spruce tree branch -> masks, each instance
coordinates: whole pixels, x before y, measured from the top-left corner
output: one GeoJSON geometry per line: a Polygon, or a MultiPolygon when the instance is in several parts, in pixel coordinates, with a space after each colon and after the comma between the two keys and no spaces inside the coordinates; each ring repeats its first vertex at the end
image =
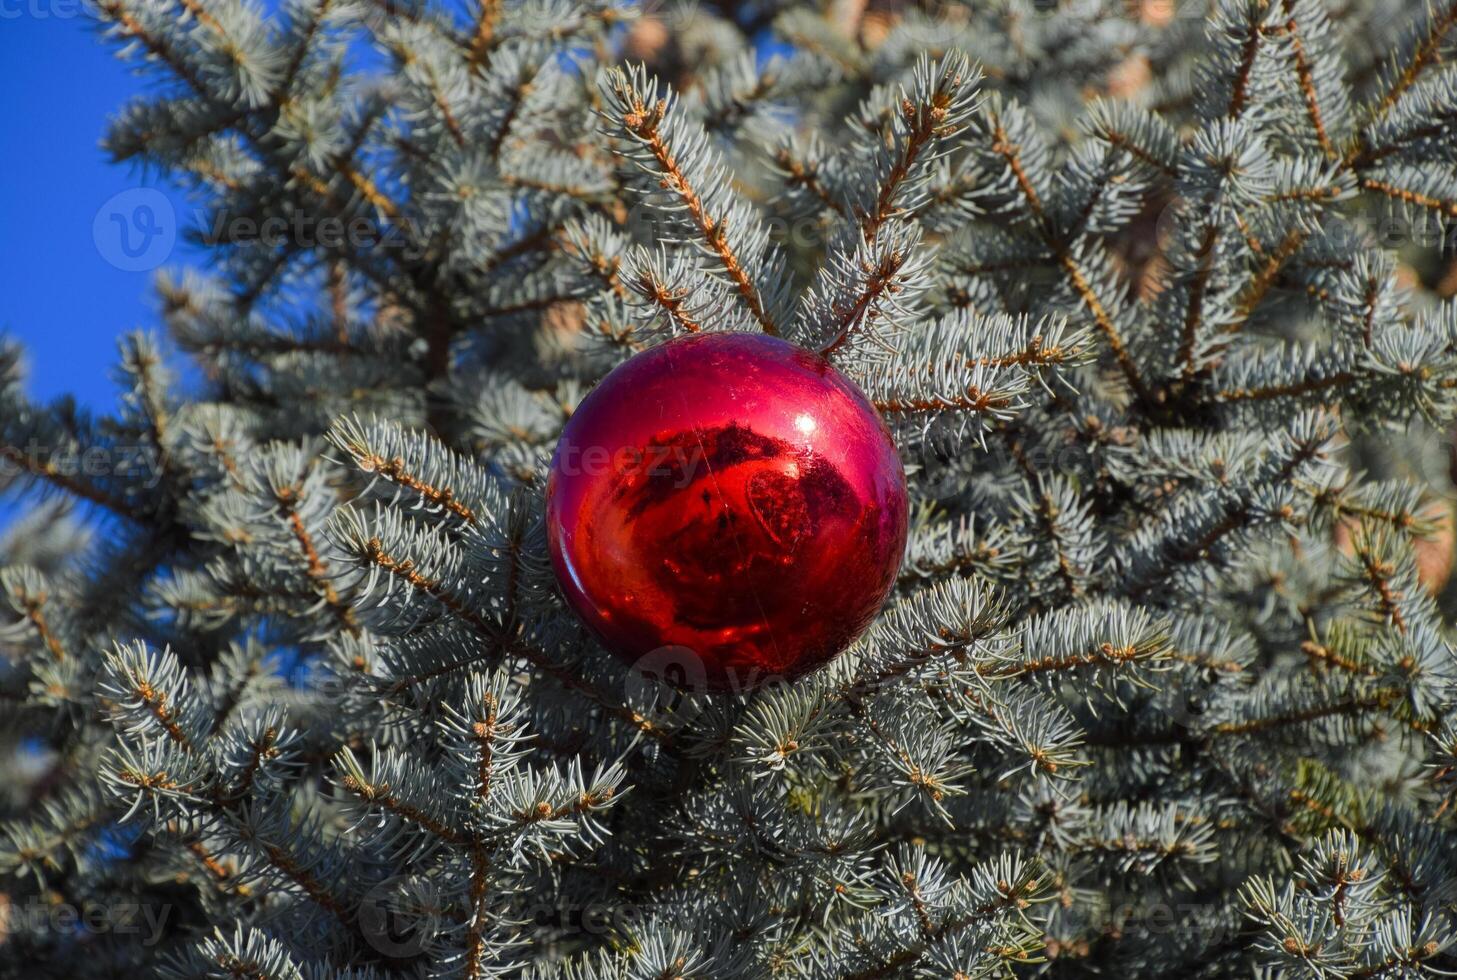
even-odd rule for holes
{"type": "Polygon", "coordinates": [[[1004,897],[997,901],[986,903],[963,914],[950,916],[927,931],[923,928],[921,941],[906,946],[883,960],[880,964],[843,975],[842,980],[880,980],[901,975],[902,971],[917,962],[933,944],[960,930],[999,912],[1009,910],[1020,911],[1028,906],[1040,887],[1038,879],[1032,878],[1022,888],[1003,881],[997,884],[1004,897]]]}
{"type": "MultiPolygon", "coordinates": [[[[309,868],[307,864],[298,860],[282,845],[253,836],[246,839],[261,852],[269,864],[295,884],[316,904],[330,913],[349,932],[367,943],[357,921],[347,908],[309,868]]],[[[190,754],[199,755],[201,750],[176,725],[175,716],[166,706],[166,696],[159,692],[134,690],[134,694],[145,695],[146,701],[172,738],[190,754]]],[[[201,807],[231,823],[240,819],[239,807],[243,800],[243,795],[225,794],[215,785],[193,797],[201,807]]],[[[177,788],[177,784],[165,772],[142,774],[125,771],[120,774],[122,780],[143,789],[177,788]]]]}
{"type": "Polygon", "coordinates": [[[832,356],[849,338],[854,327],[859,324],[876,301],[899,290],[896,278],[909,256],[898,250],[893,250],[884,256],[882,260],[870,274],[860,294],[847,306],[836,305],[835,310],[837,322],[835,333],[819,350],[819,356],[826,358],[832,356]]]}
{"type": "MultiPolygon", "coordinates": [[[[908,130],[902,153],[896,160],[880,186],[875,202],[870,210],[857,216],[863,240],[868,243],[874,240],[881,227],[895,212],[895,197],[915,166],[917,160],[936,135],[945,119],[952,101],[951,93],[937,89],[928,105],[915,105],[908,99],[903,99],[900,109],[908,130]]],[[[959,84],[960,79],[951,79],[951,86],[959,84]]]]}
{"type": "Polygon", "coordinates": [[[362,780],[351,774],[347,774],[340,780],[343,788],[366,804],[377,807],[406,822],[422,829],[441,840],[462,847],[470,841],[469,837],[427,814],[393,794],[388,783],[372,783],[362,780]]]}
{"type": "Polygon", "coordinates": [[[1245,387],[1219,390],[1212,393],[1212,398],[1220,402],[1265,401],[1287,397],[1301,397],[1331,388],[1345,386],[1355,383],[1359,378],[1355,373],[1348,371],[1339,371],[1325,376],[1303,379],[1286,383],[1256,387],[1245,387]]]}
{"type": "Polygon", "coordinates": [[[544,225],[536,230],[492,251],[491,256],[481,264],[482,271],[492,271],[513,260],[526,256],[536,257],[544,261],[552,250],[558,247],[557,236],[562,227],[558,225],[544,225]]]}
{"type": "Polygon", "coordinates": [[[637,287],[645,296],[667,316],[668,320],[685,333],[697,333],[702,331],[703,327],[690,308],[688,302],[691,291],[687,287],[675,289],[666,285],[649,269],[644,269],[642,275],[638,278],[637,287]]]}
{"type": "Polygon", "coordinates": [[[211,183],[217,188],[230,192],[237,193],[244,189],[243,183],[220,169],[209,160],[202,158],[190,158],[180,166],[185,170],[203,181],[211,183]]]}
{"type": "MultiPolygon", "coordinates": [[[[116,0],[98,0],[97,9],[120,26],[122,35],[136,40],[153,57],[164,63],[200,97],[210,104],[216,104],[209,90],[176,52],[160,38],[148,32],[143,25],[116,0]]],[[[240,118],[245,114],[240,110],[233,118],[240,118]]]]}
{"type": "MultiPolygon", "coordinates": [[[[1292,188],[1271,194],[1265,199],[1271,203],[1300,202],[1317,203],[1335,201],[1339,199],[1343,191],[1339,184],[1332,182],[1292,188]]],[[[1256,243],[1251,245],[1252,251],[1259,255],[1264,249],[1256,243]]]]}
{"type": "Polygon", "coordinates": [[[637,711],[616,703],[589,681],[570,668],[556,664],[543,652],[507,634],[503,628],[477,613],[438,582],[421,575],[410,558],[398,559],[388,554],[377,537],[368,541],[364,559],[430,597],[457,618],[475,630],[491,643],[492,649],[478,657],[447,665],[434,671],[398,680],[397,686],[412,684],[486,659],[508,654],[519,656],[569,689],[583,694],[606,711],[646,735],[664,743],[671,741],[670,734],[637,711]]]}
{"type": "Polygon", "coordinates": [[[1279,714],[1255,717],[1236,722],[1224,722],[1211,729],[1211,733],[1218,736],[1257,734],[1339,716],[1360,715],[1370,711],[1386,711],[1402,700],[1401,692],[1390,689],[1381,689],[1369,695],[1354,697],[1279,714]]]}
{"type": "Polygon", "coordinates": [[[622,257],[618,255],[609,256],[599,249],[591,249],[578,243],[561,241],[558,237],[553,244],[583,262],[591,271],[592,275],[599,280],[603,288],[608,290],[619,299],[626,299],[629,293],[621,278],[622,257]]]}
{"type": "MultiPolygon", "coordinates": [[[[1059,746],[1054,746],[1051,751],[1041,745],[1022,746],[1026,756],[1033,764],[1033,770],[1043,772],[1050,776],[1055,776],[1066,767],[1087,765],[1086,761],[1073,756],[1069,750],[1086,739],[1080,732],[1075,741],[1059,746]]],[[[1016,719],[1012,717],[1000,706],[986,697],[985,692],[969,685],[963,685],[957,693],[986,718],[1005,731],[1014,731],[1017,726],[1016,719]]],[[[943,694],[949,702],[952,692],[943,690],[943,694]]]]}
{"type": "Polygon", "coordinates": [[[708,214],[698,193],[682,171],[674,155],[661,134],[660,127],[668,108],[667,100],[659,100],[650,108],[633,92],[630,111],[622,119],[623,126],[647,147],[663,174],[663,185],[681,200],[710,250],[714,253],[748,309],[765,333],[778,337],[780,331],[767,312],[756,288],[727,240],[726,217],[708,214]]]}
{"type": "Polygon", "coordinates": [[[1260,256],[1265,254],[1265,249],[1243,216],[1236,211],[1233,216],[1242,238],[1252,255],[1260,256]]]}
{"type": "Polygon", "coordinates": [[[1371,348],[1374,337],[1374,326],[1377,309],[1376,303],[1379,293],[1379,285],[1373,280],[1368,283],[1364,298],[1364,313],[1362,321],[1362,340],[1365,347],[1371,348]]]}
{"type": "Polygon", "coordinates": [[[1359,136],[1343,158],[1348,167],[1357,171],[1418,144],[1431,140],[1451,131],[1453,123],[1453,112],[1449,109],[1432,123],[1403,130],[1400,140],[1372,146],[1364,143],[1359,136]]]}
{"type": "Polygon", "coordinates": [[[1113,147],[1122,150],[1142,163],[1158,171],[1166,178],[1176,178],[1178,174],[1177,167],[1172,167],[1149,152],[1129,135],[1105,123],[1099,130],[1099,137],[1113,147]]]}
{"type": "Polygon", "coordinates": [[[1031,679],[1035,676],[1077,672],[1089,667],[1110,668],[1116,670],[1137,661],[1141,651],[1134,645],[1118,646],[1105,642],[1099,646],[1086,651],[1057,656],[1050,655],[1037,660],[1011,664],[977,665],[974,670],[979,676],[991,680],[1003,680],[1015,678],[1031,679]]]}
{"type": "Polygon", "coordinates": [[[1020,156],[1020,147],[1012,142],[1000,118],[998,118],[994,126],[992,151],[1003,157],[1014,177],[1021,193],[1030,208],[1036,224],[1044,239],[1051,239],[1051,233],[1041,197],[1033,185],[1020,156]]]}
{"type": "Polygon", "coordinates": [[[1076,345],[1071,346],[1049,345],[1040,333],[1032,336],[1022,348],[1005,354],[970,356],[964,358],[964,363],[969,366],[1014,367],[1047,367],[1068,364],[1080,351],[1076,345]]]}
{"type": "Polygon", "coordinates": [[[1398,976],[1408,972],[1427,972],[1423,964],[1438,957],[1442,952],[1442,946],[1435,940],[1430,940],[1419,947],[1409,947],[1380,961],[1345,974],[1351,980],[1362,980],[1390,975],[1398,976]]]}
{"type": "Polygon", "coordinates": [[[310,10],[305,28],[295,47],[287,65],[271,95],[269,103],[276,108],[284,104],[309,52],[313,47],[323,20],[330,10],[334,0],[315,0],[314,7],[310,10]]]}
{"type": "MultiPolygon", "coordinates": [[[[1364,714],[1374,711],[1386,712],[1404,700],[1401,692],[1393,689],[1379,689],[1370,695],[1356,696],[1281,713],[1255,716],[1241,720],[1221,723],[1201,732],[1178,726],[1154,732],[1113,735],[1090,734],[1087,739],[1089,745],[1101,748],[1122,748],[1176,744],[1197,745],[1207,740],[1231,736],[1263,734],[1327,719],[1364,714]]],[[[1419,722],[1411,722],[1412,726],[1421,729],[1428,727],[1419,722]]]]}
{"type": "Polygon", "coordinates": [[[470,727],[470,737],[476,746],[479,757],[477,761],[475,795],[481,802],[489,799],[494,773],[495,742],[500,732],[499,712],[500,706],[496,695],[489,690],[483,693],[482,702],[485,718],[470,727]]]}
{"type": "Polygon", "coordinates": [[[1314,640],[1309,640],[1301,642],[1300,649],[1310,660],[1312,667],[1318,662],[1350,674],[1369,677],[1377,677],[1380,673],[1376,668],[1359,663],[1341,655],[1328,647],[1314,640]]]}
{"type": "Polygon", "coordinates": [[[340,158],[333,162],[333,171],[343,177],[350,185],[356,191],[391,223],[402,230],[407,230],[407,225],[403,222],[401,207],[380,190],[372,179],[358,170],[350,159],[340,158]]]}
{"type": "Polygon", "coordinates": [[[533,71],[529,76],[519,79],[508,95],[509,104],[500,122],[496,125],[492,139],[486,144],[489,153],[499,163],[508,137],[518,118],[526,96],[535,82],[536,75],[533,71]]]}
{"type": "Polygon", "coordinates": [[[178,610],[201,614],[221,612],[271,614],[286,611],[282,603],[292,602],[307,603],[317,600],[317,594],[311,591],[297,591],[273,588],[266,589],[242,583],[227,583],[224,591],[217,595],[209,596],[203,595],[177,598],[173,602],[178,610]]]}
{"type": "Polygon", "coordinates": [[[608,344],[630,352],[636,352],[650,345],[647,341],[635,339],[637,330],[634,324],[616,324],[606,317],[598,317],[588,322],[585,326],[589,334],[595,336],[608,344]]]}
{"type": "Polygon", "coordinates": [[[234,300],[240,313],[245,313],[252,308],[275,278],[300,251],[295,243],[287,242],[270,256],[267,264],[243,289],[234,291],[234,300]]]}
{"type": "Polygon", "coordinates": [[[172,423],[165,397],[157,389],[156,369],[162,362],[152,349],[141,343],[136,334],[124,340],[127,362],[136,366],[137,380],[137,406],[147,423],[147,437],[157,454],[157,461],[162,469],[163,478],[179,479],[168,443],[169,428],[172,423]]]}
{"type": "Polygon", "coordinates": [[[1037,513],[1049,538],[1057,561],[1058,573],[1070,595],[1074,598],[1078,597],[1082,591],[1077,581],[1079,571],[1068,556],[1064,542],[1056,521],[1057,515],[1056,506],[1050,495],[1044,491],[1039,491],[1037,513]]]}
{"type": "Polygon", "coordinates": [[[1045,243],[1053,253],[1058,264],[1068,276],[1074,291],[1089,311],[1113,354],[1131,389],[1140,400],[1147,400],[1149,394],[1137,366],[1108,310],[1091,285],[1084,270],[1055,232],[1045,211],[1045,207],[1022,162],[1019,147],[1011,141],[1001,119],[997,118],[994,123],[992,151],[1003,158],[1013,175],[1016,183],[1034,218],[1034,225],[1045,243]]]}
{"type": "Polygon", "coordinates": [[[1290,41],[1294,58],[1294,65],[1307,114],[1316,134],[1318,142],[1327,159],[1334,162],[1340,159],[1340,155],[1329,136],[1319,100],[1312,69],[1300,32],[1298,20],[1295,15],[1293,0],[1284,0],[1284,10],[1289,17],[1282,29],[1290,41]]]}
{"type": "Polygon", "coordinates": [[[131,686],[130,693],[137,698],[162,728],[173,742],[190,752],[196,752],[196,747],[191,739],[179,724],[180,712],[168,704],[169,697],[166,691],[158,690],[144,679],[131,686]]]}
{"type": "Polygon", "coordinates": [[[457,498],[450,487],[436,487],[410,469],[404,459],[398,456],[388,459],[367,451],[361,451],[354,462],[363,472],[377,475],[396,485],[410,490],[432,505],[444,509],[469,524],[479,525],[482,519],[468,506],[457,498]]]}
{"type": "Polygon", "coordinates": [[[831,195],[820,180],[818,171],[793,155],[788,147],[781,147],[776,152],[775,161],[784,174],[785,182],[792,187],[802,187],[833,212],[842,216],[848,216],[844,205],[831,195]]]}
{"type": "MultiPolygon", "coordinates": [[[[184,849],[194,857],[221,892],[244,899],[252,897],[253,893],[250,887],[233,880],[233,874],[214,853],[210,851],[199,841],[191,840],[183,844],[184,849]]],[[[175,823],[168,828],[176,833],[178,829],[175,823]]]]}
{"type": "Polygon", "coordinates": [[[941,580],[966,575],[978,566],[997,558],[1000,550],[978,541],[976,548],[970,551],[958,554],[944,561],[927,565],[917,565],[903,570],[897,580],[898,588],[927,580],[941,580]]]}
{"type": "Polygon", "coordinates": [[[1249,97],[1249,89],[1255,63],[1260,51],[1263,34],[1255,25],[1246,23],[1248,34],[1242,47],[1240,59],[1231,87],[1230,99],[1226,114],[1231,119],[1238,120],[1243,114],[1248,105],[1249,97]]]}
{"type": "MultiPolygon", "coordinates": [[[[484,949],[484,931],[490,867],[489,856],[481,843],[477,841],[470,846],[471,866],[470,889],[472,912],[466,934],[466,975],[473,980],[480,975],[484,949]]],[[[468,732],[477,749],[475,796],[483,802],[489,799],[494,772],[495,741],[499,733],[499,704],[495,694],[488,690],[483,693],[482,700],[485,718],[471,726],[468,732]]]]}
{"type": "Polygon", "coordinates": [[[1246,289],[1237,303],[1235,321],[1224,329],[1225,334],[1239,333],[1247,323],[1260,303],[1277,281],[1281,271],[1305,243],[1307,236],[1304,231],[1296,228],[1289,231],[1280,244],[1268,257],[1254,279],[1246,289]]]}
{"type": "Polygon", "coordinates": [[[1219,237],[1219,223],[1209,220],[1205,227],[1205,231],[1195,255],[1197,265],[1195,277],[1189,288],[1189,304],[1184,321],[1177,358],[1182,365],[1182,374],[1185,380],[1192,378],[1196,371],[1194,359],[1195,347],[1205,294],[1214,265],[1213,256],[1219,237]]]}
{"type": "Polygon", "coordinates": [[[968,262],[956,262],[951,265],[952,271],[969,276],[989,276],[1047,267],[1057,263],[1056,258],[1051,256],[1026,256],[992,261],[972,263],[968,262]]]}
{"type": "MultiPolygon", "coordinates": [[[[257,134],[245,125],[249,117],[248,109],[217,98],[204,82],[202,76],[187,65],[183,56],[160,37],[150,34],[141,23],[116,0],[103,0],[96,6],[99,11],[120,26],[122,35],[136,40],[150,55],[163,63],[203,101],[223,114],[215,124],[218,130],[237,128],[261,155],[266,155],[257,134]]],[[[222,45],[235,52],[243,50],[226,32],[219,21],[195,0],[177,0],[189,15],[208,28],[222,45]]],[[[286,93],[281,87],[275,94],[274,109],[280,105],[286,93]]]]}
{"type": "Polygon", "coordinates": [[[525,312],[539,311],[559,303],[574,301],[580,297],[570,292],[548,295],[529,299],[525,299],[512,303],[505,303],[488,308],[483,311],[484,315],[492,317],[507,316],[525,312]]]}
{"type": "Polygon", "coordinates": [[[1238,661],[1219,657],[1207,652],[1183,652],[1175,651],[1171,656],[1173,660],[1204,669],[1226,674],[1238,674],[1244,672],[1245,666],[1238,661]]]}
{"type": "Polygon", "coordinates": [[[477,843],[470,847],[471,864],[470,895],[472,910],[465,938],[466,955],[465,974],[467,980],[478,980],[482,975],[485,941],[484,936],[487,917],[487,900],[491,863],[485,848],[477,843]]]}
{"type": "Polygon", "coordinates": [[[1195,847],[1191,842],[1181,840],[1168,844],[1157,838],[1144,838],[1131,835],[1101,838],[1094,836],[1073,840],[1067,849],[1070,853],[1103,853],[1119,855],[1128,854],[1157,855],[1163,859],[1173,859],[1195,854],[1195,847]]]}
{"type": "Polygon", "coordinates": [[[330,311],[334,333],[334,342],[338,349],[350,350],[347,275],[346,265],[342,260],[336,259],[327,263],[327,279],[326,288],[330,303],[330,311]]]}
{"type": "Polygon", "coordinates": [[[256,776],[265,759],[272,758],[278,754],[276,744],[278,737],[278,730],[271,726],[261,732],[258,738],[250,743],[249,760],[245,766],[237,787],[230,794],[230,800],[241,800],[251,794],[256,776]]]}
{"type": "Polygon", "coordinates": [[[50,827],[43,839],[29,841],[14,849],[14,858],[20,865],[57,867],[61,864],[57,852],[70,846],[80,838],[102,827],[114,823],[115,817],[112,811],[104,807],[88,813],[79,818],[70,819],[57,826],[50,827]]]}
{"type": "MultiPolygon", "coordinates": [[[[259,677],[262,669],[262,660],[250,660],[241,674],[229,679],[229,684],[222,692],[217,705],[214,726],[214,730],[221,731],[243,702],[243,695],[249,684],[259,677]]],[[[278,734],[275,730],[270,738],[276,738],[278,734]]],[[[266,731],[274,731],[270,726],[266,731]]]]}
{"type": "MultiPolygon", "coordinates": [[[[1163,581],[1172,567],[1198,561],[1225,536],[1246,526],[1252,515],[1254,506],[1253,501],[1248,497],[1226,511],[1225,516],[1196,539],[1181,546],[1164,556],[1160,574],[1147,575],[1129,584],[1126,595],[1137,600],[1145,595],[1149,589],[1163,581]]],[[[1281,484],[1289,480],[1298,467],[1319,455],[1324,440],[1318,438],[1299,443],[1274,478],[1272,483],[1281,484]]]]}
{"type": "Polygon", "coordinates": [[[1374,178],[1363,178],[1360,182],[1360,186],[1407,205],[1437,212],[1445,218],[1457,218],[1457,202],[1446,200],[1401,187],[1390,182],[1374,178]]]}
{"type": "Polygon", "coordinates": [[[178,0],[179,5],[201,24],[207,27],[220,41],[229,42],[231,39],[216,18],[196,0],[178,0]]]}
{"type": "Polygon", "coordinates": [[[1024,474],[1028,489],[1036,488],[1037,504],[1035,512],[1047,535],[1056,559],[1059,575],[1070,596],[1077,597],[1082,591],[1077,583],[1077,568],[1068,556],[1063,538],[1056,521],[1056,504],[1043,487],[1042,478],[1024,452],[1021,440],[1016,437],[1010,429],[1003,429],[1002,434],[1010,454],[1024,474]]]}
{"type": "Polygon", "coordinates": [[[502,172],[499,179],[508,186],[533,189],[550,194],[557,194],[574,199],[593,206],[601,206],[605,204],[603,192],[585,186],[552,182],[532,175],[502,172]]]}
{"type": "Polygon", "coordinates": [[[49,596],[45,591],[34,593],[22,587],[15,593],[14,598],[23,608],[25,618],[30,622],[42,645],[57,664],[66,662],[66,653],[63,645],[52,630],[44,612],[49,596]]]}
{"type": "Polygon", "coordinates": [[[467,59],[469,67],[479,75],[484,75],[489,63],[489,57],[494,45],[496,27],[502,12],[502,0],[479,0],[479,12],[469,41],[467,59]]]}
{"type": "Polygon", "coordinates": [[[1365,579],[1378,596],[1382,612],[1402,635],[1408,633],[1408,626],[1400,604],[1405,595],[1393,587],[1391,579],[1396,570],[1390,563],[1382,560],[1358,541],[1354,549],[1365,579]]]}
{"type": "Polygon", "coordinates": [[[1298,480],[1294,485],[1296,489],[1309,495],[1317,506],[1330,508],[1338,518],[1363,518],[1391,525],[1409,536],[1426,537],[1433,531],[1433,525],[1406,507],[1393,510],[1350,503],[1342,498],[1348,487],[1344,486],[1322,487],[1298,480]]]}
{"type": "MultiPolygon", "coordinates": [[[[430,91],[446,130],[457,147],[463,148],[466,144],[466,139],[460,124],[447,99],[438,80],[431,71],[430,91]]],[[[506,131],[502,129],[503,139],[506,131]]]]}
{"type": "Polygon", "coordinates": [[[363,632],[357,622],[352,608],[342,600],[333,584],[329,569],[320,556],[298,510],[303,488],[297,486],[278,487],[275,495],[278,508],[302,554],[305,564],[305,574],[322,597],[342,629],[355,637],[363,632]]]}
{"type": "Polygon", "coordinates": [[[269,863],[300,888],[314,903],[327,911],[351,933],[360,936],[367,943],[369,938],[363,935],[355,918],[340,900],[334,896],[321,881],[282,847],[268,842],[260,842],[261,848],[269,863]]]}
{"type": "Polygon", "coordinates": [[[962,395],[954,397],[940,397],[909,399],[894,398],[877,400],[873,403],[878,412],[885,415],[909,415],[955,411],[966,411],[985,412],[1015,406],[1015,398],[998,396],[970,384],[962,395]]]}
{"type": "Polygon", "coordinates": [[[867,698],[939,657],[962,658],[969,649],[1004,627],[1004,623],[989,621],[973,621],[961,630],[942,629],[936,634],[935,642],[918,648],[898,650],[888,657],[888,662],[878,670],[855,679],[854,683],[839,692],[838,697],[854,709],[867,698]]]}
{"type": "Polygon", "coordinates": [[[1428,27],[1427,35],[1417,46],[1410,61],[1402,70],[1379,102],[1368,124],[1381,121],[1429,67],[1441,61],[1441,45],[1447,33],[1457,22],[1457,4],[1448,0],[1445,8],[1433,16],[1428,27]]]}

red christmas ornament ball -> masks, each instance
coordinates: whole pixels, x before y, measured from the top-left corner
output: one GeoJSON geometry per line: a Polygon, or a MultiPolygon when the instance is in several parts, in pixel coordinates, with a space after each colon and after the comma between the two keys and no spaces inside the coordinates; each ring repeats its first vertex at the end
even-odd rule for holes
{"type": "Polygon", "coordinates": [[[564,428],[550,469],[547,510],[549,547],[557,579],[570,605],[611,651],[631,663],[677,662],[679,685],[721,690],[749,689],[775,677],[790,679],[806,674],[841,652],[871,622],[895,580],[907,534],[907,495],[903,470],[888,429],[862,393],[821,357],[767,335],[710,333],[679,338],[639,353],[610,372],[581,403],[564,428]]]}

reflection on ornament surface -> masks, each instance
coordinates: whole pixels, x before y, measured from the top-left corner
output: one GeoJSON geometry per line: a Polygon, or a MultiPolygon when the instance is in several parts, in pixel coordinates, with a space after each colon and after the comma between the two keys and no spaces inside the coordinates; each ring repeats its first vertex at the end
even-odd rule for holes
{"type": "Polygon", "coordinates": [[[824,360],[773,337],[745,334],[703,334],[674,340],[635,356],[610,373],[579,406],[562,433],[548,483],[548,534],[554,569],[568,602],[611,650],[631,662],[663,646],[688,647],[702,660],[706,685],[717,690],[747,688],[773,677],[796,678],[824,663],[850,643],[873,618],[894,581],[906,541],[907,505],[903,471],[889,432],[862,394],[824,360]]]}

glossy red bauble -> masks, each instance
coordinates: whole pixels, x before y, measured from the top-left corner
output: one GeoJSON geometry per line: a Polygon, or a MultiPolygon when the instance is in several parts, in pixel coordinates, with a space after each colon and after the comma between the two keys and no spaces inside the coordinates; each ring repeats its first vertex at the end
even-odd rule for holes
{"type": "Polygon", "coordinates": [[[632,663],[664,656],[682,659],[680,683],[717,690],[748,689],[774,677],[796,678],[825,663],[849,644],[872,620],[895,580],[907,536],[907,497],[903,470],[889,432],[863,394],[823,359],[767,335],[709,333],[680,338],[637,354],[607,375],[578,407],[565,427],[553,459],[548,487],[548,536],[555,573],[568,602],[610,650],[632,663]]]}

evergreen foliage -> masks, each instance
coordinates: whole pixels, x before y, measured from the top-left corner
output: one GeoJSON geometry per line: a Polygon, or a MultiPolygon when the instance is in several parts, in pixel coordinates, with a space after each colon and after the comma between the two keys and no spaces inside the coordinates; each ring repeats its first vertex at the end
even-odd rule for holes
{"type": "Polygon", "coordinates": [[[167,338],[125,337],[114,414],[27,400],[20,349],[0,350],[0,444],[10,482],[41,499],[7,534],[0,572],[4,767],[0,884],[8,901],[0,973],[15,977],[340,978],[1418,977],[1457,965],[1457,671],[1448,599],[1428,559],[1452,542],[1444,435],[1457,414],[1457,288],[1445,232],[1457,212],[1457,3],[1301,0],[924,4],[687,3],[647,8],[620,0],[288,0],[272,15],[243,0],[94,0],[102,35],[157,85],[118,114],[105,140],[115,159],[164,172],[191,192],[212,269],[158,280],[167,338]],[[863,639],[820,673],[748,694],[672,694],[604,654],[561,603],[544,556],[543,479],[558,430],[593,382],[637,349],[699,329],[767,331],[823,353],[875,401],[901,445],[917,510],[897,592],[863,639]],[[102,924],[56,925],[65,908],[109,911],[102,924]],[[147,910],[158,928],[121,929],[125,908],[147,910]]]}

